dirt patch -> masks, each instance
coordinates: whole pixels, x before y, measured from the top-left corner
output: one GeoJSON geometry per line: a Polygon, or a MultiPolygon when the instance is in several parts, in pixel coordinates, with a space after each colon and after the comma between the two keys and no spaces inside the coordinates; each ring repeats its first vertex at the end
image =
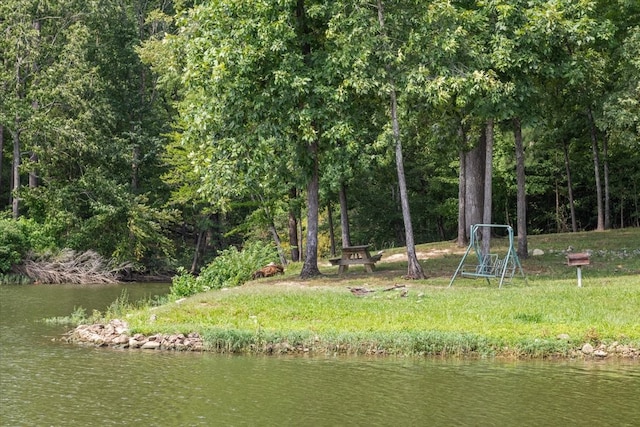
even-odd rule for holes
{"type": "MultiPolygon", "coordinates": [[[[419,260],[431,259],[438,258],[458,253],[463,254],[464,250],[459,251],[455,251],[450,249],[432,249],[434,250],[416,252],[416,255],[419,260]]],[[[390,262],[407,261],[407,253],[398,253],[391,255],[387,256],[383,256],[381,262],[390,262]]]]}

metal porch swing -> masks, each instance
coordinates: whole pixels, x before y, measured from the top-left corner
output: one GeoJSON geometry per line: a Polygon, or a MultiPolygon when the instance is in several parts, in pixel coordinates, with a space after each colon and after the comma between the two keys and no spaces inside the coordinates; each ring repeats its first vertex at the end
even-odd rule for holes
{"type": "Polygon", "coordinates": [[[490,224],[475,224],[470,227],[470,243],[448,286],[451,287],[455,279],[459,274],[463,277],[474,278],[485,278],[490,285],[490,278],[500,278],[499,287],[501,288],[506,276],[510,281],[518,268],[526,283],[527,280],[522,267],[513,243],[513,231],[512,227],[508,225],[490,224]],[[501,258],[496,254],[483,254],[481,246],[481,234],[484,227],[500,229],[506,229],[508,233],[509,245],[507,253],[505,257],[501,258]],[[465,261],[473,248],[477,259],[477,264],[465,265],[465,261]]]}

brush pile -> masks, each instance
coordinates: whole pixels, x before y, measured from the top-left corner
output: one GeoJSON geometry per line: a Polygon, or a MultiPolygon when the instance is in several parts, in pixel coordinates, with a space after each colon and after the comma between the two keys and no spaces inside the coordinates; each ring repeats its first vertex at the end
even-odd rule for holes
{"type": "Polygon", "coordinates": [[[126,265],[116,265],[111,261],[107,261],[100,255],[93,251],[78,252],[69,249],[65,249],[55,254],[47,254],[39,256],[31,255],[21,264],[13,267],[14,272],[28,277],[36,283],[45,284],[60,284],[64,283],[81,284],[107,284],[119,282],[119,273],[132,266],[126,265]]]}

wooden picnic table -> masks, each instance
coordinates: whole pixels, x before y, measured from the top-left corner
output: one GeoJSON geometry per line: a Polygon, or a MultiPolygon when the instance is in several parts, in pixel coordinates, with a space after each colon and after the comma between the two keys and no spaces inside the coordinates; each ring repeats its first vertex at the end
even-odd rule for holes
{"type": "Polygon", "coordinates": [[[382,255],[381,253],[371,256],[368,249],[370,245],[359,245],[353,246],[343,247],[341,257],[330,259],[331,265],[339,265],[339,275],[347,271],[350,265],[363,265],[366,272],[371,273],[374,271],[376,262],[380,260],[382,255]]]}

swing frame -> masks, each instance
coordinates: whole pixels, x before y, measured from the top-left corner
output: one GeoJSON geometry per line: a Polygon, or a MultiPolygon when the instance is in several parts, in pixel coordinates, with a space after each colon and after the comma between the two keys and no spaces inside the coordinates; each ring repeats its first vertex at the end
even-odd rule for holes
{"type": "Polygon", "coordinates": [[[522,276],[526,284],[527,280],[525,275],[513,243],[513,230],[511,226],[498,224],[475,224],[470,226],[470,243],[459,264],[450,282],[448,287],[451,287],[458,274],[463,277],[476,278],[485,278],[490,285],[490,278],[500,278],[499,285],[500,289],[508,272],[509,274],[509,280],[513,278],[516,269],[519,269],[522,276]],[[483,254],[479,237],[482,229],[486,227],[490,228],[507,229],[509,240],[509,246],[506,256],[502,259],[496,254],[483,254]],[[472,270],[465,271],[465,260],[470,253],[472,248],[475,252],[478,263],[471,266],[472,270]]]}

